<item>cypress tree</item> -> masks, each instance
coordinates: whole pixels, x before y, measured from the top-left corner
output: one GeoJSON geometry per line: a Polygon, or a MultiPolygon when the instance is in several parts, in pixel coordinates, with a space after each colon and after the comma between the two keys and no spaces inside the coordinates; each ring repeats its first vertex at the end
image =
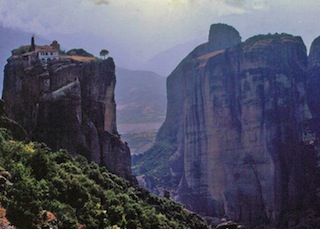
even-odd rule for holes
{"type": "Polygon", "coordinates": [[[35,51],[35,43],[34,34],[31,39],[31,44],[30,51],[35,51]]]}

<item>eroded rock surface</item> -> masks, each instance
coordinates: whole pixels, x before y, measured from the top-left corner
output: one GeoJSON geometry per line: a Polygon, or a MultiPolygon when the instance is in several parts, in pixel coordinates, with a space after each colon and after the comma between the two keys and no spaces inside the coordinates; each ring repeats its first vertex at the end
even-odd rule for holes
{"type": "Polygon", "coordinates": [[[129,147],[121,140],[116,127],[116,104],[114,100],[114,90],[116,81],[115,74],[115,65],[111,58],[101,61],[82,62],[68,59],[58,60],[43,64],[39,62],[29,63],[18,57],[8,59],[5,71],[3,98],[6,102],[5,109],[9,117],[21,124],[33,139],[43,142],[55,150],[65,148],[72,154],[81,154],[96,162],[107,166],[110,171],[126,178],[131,178],[131,159],[129,147]]]}
{"type": "Polygon", "coordinates": [[[186,89],[184,100],[184,125],[182,134],[183,138],[178,144],[184,159],[183,173],[188,188],[204,201],[190,203],[193,209],[203,214],[214,215],[226,214],[229,218],[246,223],[256,223],[266,221],[277,222],[282,211],[290,205],[296,205],[305,193],[300,188],[302,176],[298,176],[300,167],[298,158],[303,158],[302,152],[297,152],[300,146],[296,143],[302,142],[302,131],[300,127],[304,119],[306,106],[304,85],[306,74],[307,61],[305,48],[300,38],[284,35],[276,35],[271,37],[265,36],[254,38],[238,46],[226,50],[207,59],[200,57],[193,61],[192,66],[184,73],[186,89]]]}
{"type": "Polygon", "coordinates": [[[317,133],[318,137],[320,133],[318,129],[319,129],[320,125],[319,120],[320,122],[320,89],[319,91],[320,85],[320,36],[313,41],[310,50],[309,58],[307,87],[307,98],[311,113],[312,113],[313,121],[312,125],[317,133]]]}
{"type": "Polygon", "coordinates": [[[160,147],[165,143],[174,146],[169,160],[170,176],[164,188],[171,189],[172,196],[192,210],[206,216],[223,217],[249,225],[257,225],[265,223],[277,224],[282,221],[284,212],[301,207],[303,203],[312,202],[314,191],[311,182],[306,174],[310,174],[308,168],[313,168],[314,160],[312,146],[308,152],[303,138],[302,123],[310,114],[306,101],[305,85],[308,65],[306,49],[301,38],[285,34],[265,35],[253,37],[240,44],[239,34],[232,28],[221,24],[210,28],[219,28],[215,31],[221,39],[214,39],[214,30],[210,31],[209,42],[198,47],[185,58],[167,79],[168,103],[166,120],[158,133],[156,145],[160,147]]]}

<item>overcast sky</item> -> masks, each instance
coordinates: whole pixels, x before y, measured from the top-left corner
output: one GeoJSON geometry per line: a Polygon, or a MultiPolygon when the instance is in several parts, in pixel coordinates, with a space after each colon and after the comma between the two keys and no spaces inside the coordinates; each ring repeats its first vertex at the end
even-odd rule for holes
{"type": "Polygon", "coordinates": [[[121,66],[134,68],[135,65],[143,64],[147,60],[164,50],[175,46],[193,41],[206,42],[210,25],[219,22],[230,24],[238,30],[244,40],[253,35],[270,33],[283,32],[302,36],[308,48],[313,39],[320,35],[320,25],[319,19],[320,0],[190,0],[49,0],[0,0],[0,23],[7,27],[15,27],[33,33],[37,36],[41,36],[49,40],[58,40],[62,46],[67,49],[78,47],[82,47],[97,55],[102,48],[108,49],[110,53],[121,66]]]}

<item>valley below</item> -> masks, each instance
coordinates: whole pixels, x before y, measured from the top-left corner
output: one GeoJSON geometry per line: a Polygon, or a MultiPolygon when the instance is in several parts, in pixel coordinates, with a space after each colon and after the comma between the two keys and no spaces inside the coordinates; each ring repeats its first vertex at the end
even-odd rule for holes
{"type": "Polygon", "coordinates": [[[131,152],[131,154],[134,158],[135,155],[142,154],[151,148],[155,142],[156,136],[157,133],[160,127],[163,123],[161,122],[156,122],[152,123],[126,123],[118,124],[118,129],[119,133],[122,137],[128,144],[130,148],[131,152]]]}

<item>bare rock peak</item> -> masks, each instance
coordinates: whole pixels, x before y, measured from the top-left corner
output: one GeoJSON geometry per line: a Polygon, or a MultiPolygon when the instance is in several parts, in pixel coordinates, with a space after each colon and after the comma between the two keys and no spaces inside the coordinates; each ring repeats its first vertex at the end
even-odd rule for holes
{"type": "Polygon", "coordinates": [[[320,36],[318,36],[312,43],[310,49],[309,58],[309,62],[311,66],[315,65],[319,66],[320,64],[320,36]]]}
{"type": "Polygon", "coordinates": [[[215,46],[217,50],[222,49],[223,49],[239,44],[241,41],[241,37],[238,31],[233,27],[229,25],[220,23],[218,24],[212,24],[210,28],[209,37],[209,43],[211,46],[215,46]]]}
{"type": "Polygon", "coordinates": [[[307,95],[308,104],[313,117],[316,121],[314,123],[315,129],[319,128],[318,124],[320,119],[320,103],[319,99],[320,93],[319,89],[320,85],[320,36],[319,36],[312,42],[308,59],[308,64],[309,62],[308,68],[307,95]]]}
{"type": "Polygon", "coordinates": [[[320,36],[316,37],[318,38],[315,38],[311,45],[311,49],[315,46],[320,46],[320,36]]]}

